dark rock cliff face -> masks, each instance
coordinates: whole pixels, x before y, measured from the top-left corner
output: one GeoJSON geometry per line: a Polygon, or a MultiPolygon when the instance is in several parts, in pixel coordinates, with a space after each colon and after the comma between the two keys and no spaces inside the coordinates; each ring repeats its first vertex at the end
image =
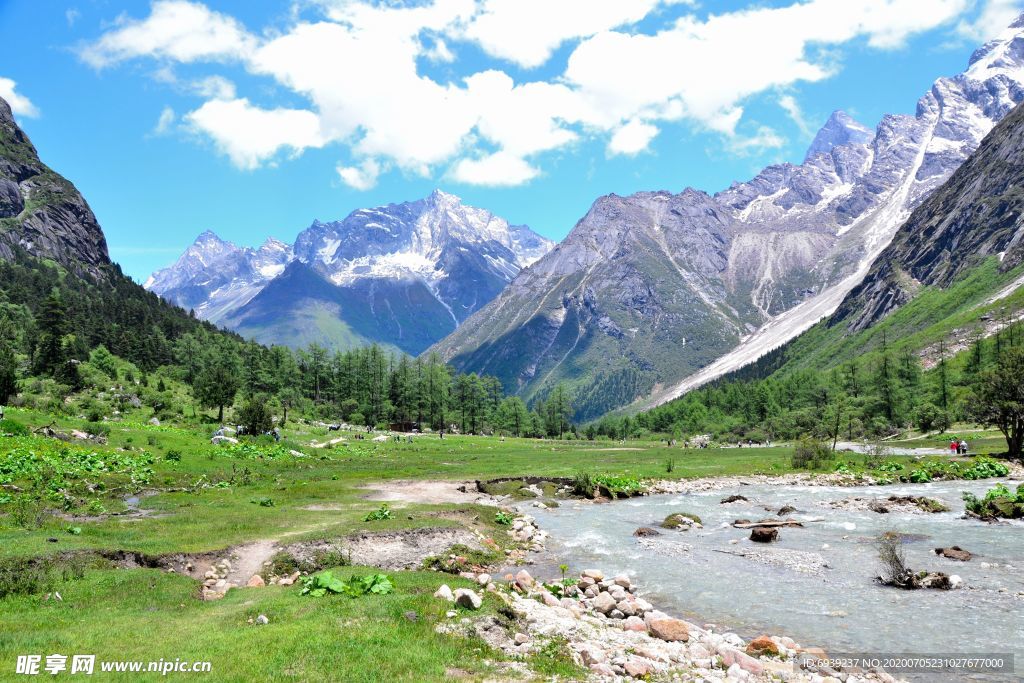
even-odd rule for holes
{"type": "Polygon", "coordinates": [[[953,175],[949,180],[916,209],[875,263],[863,282],[845,299],[831,320],[831,324],[846,324],[851,331],[861,331],[909,301],[917,290],[926,285],[946,288],[963,273],[988,257],[999,256],[1001,270],[1010,270],[1024,261],[1024,108],[1018,106],[983,140],[979,148],[953,175]]]}
{"type": "Polygon", "coordinates": [[[111,264],[104,236],[88,204],[72,184],[41,162],[33,145],[15,121],[9,104],[0,98],[0,258],[12,261],[20,250],[37,257],[53,260],[78,275],[98,280],[104,277],[104,267],[111,264]]]}

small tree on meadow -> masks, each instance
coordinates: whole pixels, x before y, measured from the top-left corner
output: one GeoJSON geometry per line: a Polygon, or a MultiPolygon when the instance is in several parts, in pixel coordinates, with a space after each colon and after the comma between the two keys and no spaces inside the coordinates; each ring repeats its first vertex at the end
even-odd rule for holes
{"type": "Polygon", "coordinates": [[[1024,347],[1018,346],[1006,349],[1000,354],[994,368],[981,373],[974,398],[970,405],[974,418],[985,425],[997,427],[1003,434],[1007,442],[1009,457],[1019,459],[1024,445],[1024,347]]]}

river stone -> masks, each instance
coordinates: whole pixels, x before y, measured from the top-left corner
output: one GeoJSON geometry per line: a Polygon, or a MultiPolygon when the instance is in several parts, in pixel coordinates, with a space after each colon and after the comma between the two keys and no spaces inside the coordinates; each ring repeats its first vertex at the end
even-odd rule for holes
{"type": "Polygon", "coordinates": [[[934,552],[939,555],[950,559],[967,562],[972,558],[972,554],[968,551],[964,550],[958,546],[952,546],[945,548],[935,548],[934,552]]]}
{"type": "Polygon", "coordinates": [[[755,527],[751,529],[750,540],[755,542],[764,543],[769,543],[778,540],[778,529],[771,527],[755,527]]]}
{"type": "Polygon", "coordinates": [[[616,600],[609,593],[600,593],[593,601],[592,605],[593,609],[604,614],[607,614],[616,608],[616,600]]]}
{"type": "Polygon", "coordinates": [[[633,601],[627,600],[621,600],[616,604],[616,609],[627,616],[636,616],[639,611],[637,606],[633,601]]]}
{"type": "Polygon", "coordinates": [[[529,636],[521,632],[517,632],[514,636],[514,640],[517,645],[522,645],[526,643],[530,640],[529,636]]]}
{"type": "Polygon", "coordinates": [[[264,587],[265,583],[264,579],[259,574],[255,574],[249,579],[247,583],[247,587],[264,587]]]}
{"type": "Polygon", "coordinates": [[[261,614],[256,617],[255,623],[261,625],[265,625],[269,623],[269,620],[267,616],[263,614],[261,614]]]}
{"type": "Polygon", "coordinates": [[[754,656],[769,655],[776,656],[780,654],[779,646],[766,635],[762,635],[749,642],[746,648],[746,653],[754,656]]]}
{"type": "Polygon", "coordinates": [[[685,642],[689,640],[689,628],[686,622],[676,619],[667,617],[652,619],[647,624],[651,635],[662,640],[673,642],[685,642]]]}
{"type": "Polygon", "coordinates": [[[486,573],[482,573],[477,576],[476,581],[480,586],[485,587],[490,583],[492,577],[486,573]]]}
{"type": "Polygon", "coordinates": [[[475,610],[480,608],[482,604],[482,599],[473,590],[461,588],[455,591],[454,595],[456,604],[462,607],[475,610]]]}
{"type": "Polygon", "coordinates": [[[662,535],[655,529],[648,527],[640,527],[634,531],[633,535],[636,537],[650,537],[662,535]]]}
{"type": "Polygon", "coordinates": [[[632,586],[631,580],[629,576],[624,574],[614,577],[613,581],[618,585],[628,590],[632,586]]]}
{"type": "Polygon", "coordinates": [[[626,660],[623,666],[625,673],[630,676],[636,678],[641,678],[650,675],[654,670],[652,663],[639,657],[631,657],[626,660]]]}
{"type": "Polygon", "coordinates": [[[764,670],[763,665],[756,659],[732,647],[722,647],[717,651],[721,658],[723,666],[729,667],[735,664],[745,671],[759,676],[764,670]]]}
{"type": "Polygon", "coordinates": [[[623,621],[622,626],[624,630],[640,632],[646,632],[647,628],[643,620],[636,616],[629,616],[623,621]]]}
{"type": "Polygon", "coordinates": [[[520,570],[515,576],[515,580],[518,585],[523,588],[530,588],[534,583],[534,578],[525,570],[520,570]]]}
{"type": "Polygon", "coordinates": [[[608,616],[613,619],[620,620],[625,618],[625,614],[620,611],[619,609],[614,609],[608,613],[608,616]]]}
{"type": "Polygon", "coordinates": [[[579,653],[585,666],[592,667],[593,665],[607,662],[607,655],[605,651],[594,645],[588,643],[579,648],[579,653]]]}
{"type": "Polygon", "coordinates": [[[542,595],[542,599],[545,605],[551,607],[555,607],[560,606],[560,602],[555,596],[548,592],[544,592],[542,595]]]}
{"type": "Polygon", "coordinates": [[[433,595],[433,597],[445,600],[449,602],[454,602],[455,598],[453,592],[447,584],[442,584],[439,588],[433,595]]]}
{"type": "Polygon", "coordinates": [[[604,581],[604,576],[603,572],[597,569],[588,569],[583,571],[582,575],[584,578],[588,578],[592,579],[596,582],[604,581]]]}

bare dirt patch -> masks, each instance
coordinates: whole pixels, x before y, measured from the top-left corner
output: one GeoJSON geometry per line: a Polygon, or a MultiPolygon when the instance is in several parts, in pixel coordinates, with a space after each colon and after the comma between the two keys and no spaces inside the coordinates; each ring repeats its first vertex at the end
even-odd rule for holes
{"type": "Polygon", "coordinates": [[[431,504],[470,504],[497,505],[493,498],[478,491],[476,481],[400,480],[378,482],[362,487],[372,492],[366,498],[377,501],[431,504]]]}
{"type": "Polygon", "coordinates": [[[482,549],[482,544],[477,534],[467,529],[455,528],[427,528],[395,532],[373,533],[366,533],[348,537],[343,544],[350,553],[353,564],[372,566],[395,570],[419,568],[427,557],[445,552],[451,546],[461,544],[474,549],[482,549]]]}

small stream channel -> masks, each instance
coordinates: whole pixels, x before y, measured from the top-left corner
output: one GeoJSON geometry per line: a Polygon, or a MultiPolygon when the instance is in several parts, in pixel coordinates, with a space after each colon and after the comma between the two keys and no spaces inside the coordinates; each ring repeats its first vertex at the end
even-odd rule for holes
{"type": "MultiPolygon", "coordinates": [[[[528,509],[550,536],[538,568],[540,576],[558,576],[557,564],[568,563],[573,572],[592,567],[633,576],[649,599],[661,609],[749,637],[765,633],[788,635],[804,645],[822,646],[831,653],[917,653],[926,654],[1013,653],[1018,673],[963,676],[958,680],[1021,680],[1024,673],[1024,523],[993,524],[963,518],[962,490],[983,495],[997,480],[870,487],[830,487],[771,485],[748,485],[709,492],[657,495],[598,505],[569,501],[552,510],[528,509]],[[960,575],[966,584],[964,589],[904,591],[877,585],[872,579],[880,572],[875,538],[889,530],[909,535],[905,547],[908,567],[960,575]],[[891,495],[923,495],[945,501],[950,513],[921,514],[835,509],[827,503],[855,497],[884,499],[891,495]],[[778,542],[766,546],[748,541],[749,532],[729,526],[735,518],[763,519],[787,504],[798,510],[785,516],[807,521],[803,528],[781,528],[778,542]],[[695,512],[703,521],[704,529],[685,531],[660,530],[662,535],[646,540],[632,536],[638,526],[656,527],[671,512],[695,512]],[[965,563],[937,556],[932,549],[957,545],[975,554],[965,563]],[[738,493],[750,500],[721,505],[721,498],[738,493]],[[795,560],[803,567],[786,566],[795,560]]],[[[901,674],[915,680],[938,680],[935,676],[901,674]]],[[[1002,480],[1013,488],[1020,482],[1002,480]]]]}

